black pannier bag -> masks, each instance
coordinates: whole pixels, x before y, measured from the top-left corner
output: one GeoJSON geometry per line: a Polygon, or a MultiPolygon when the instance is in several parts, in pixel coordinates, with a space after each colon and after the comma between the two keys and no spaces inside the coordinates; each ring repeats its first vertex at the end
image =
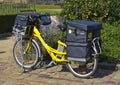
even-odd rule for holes
{"type": "Polygon", "coordinates": [[[36,19],[35,16],[40,17],[38,18],[42,21],[38,24],[47,25],[51,24],[51,19],[49,14],[39,14],[35,13],[37,14],[18,14],[15,19],[14,25],[27,26],[28,24],[28,18],[30,15],[32,19],[36,19]],[[41,22],[42,22],[42,23],[41,24],[41,22]]]}
{"type": "Polygon", "coordinates": [[[34,17],[32,16],[36,16],[39,14],[18,14],[15,19],[13,30],[14,31],[16,31],[23,34],[24,35],[26,36],[24,37],[30,37],[32,34],[32,30],[33,32],[32,25],[31,27],[29,22],[28,24],[29,18],[29,16],[34,17]],[[28,30],[26,33],[26,28],[28,30]]]}
{"type": "Polygon", "coordinates": [[[31,16],[33,19],[35,16],[39,17],[40,21],[41,19],[42,25],[47,25],[51,24],[51,19],[49,14],[39,14],[35,13],[37,14],[18,14],[15,19],[14,25],[27,26],[28,20],[28,16],[31,16]]]}
{"type": "Polygon", "coordinates": [[[51,24],[51,19],[49,14],[42,14],[44,15],[40,15],[40,20],[42,21],[42,25],[47,25],[51,24]]]}
{"type": "Polygon", "coordinates": [[[85,62],[89,60],[91,56],[91,42],[94,38],[99,37],[100,37],[100,31],[102,27],[102,24],[97,22],[88,21],[82,20],[75,20],[77,21],[72,21],[68,23],[67,36],[66,42],[67,46],[67,56],[68,60],[72,60],[85,62]]]}
{"type": "Polygon", "coordinates": [[[78,61],[85,62],[89,60],[90,58],[91,52],[90,48],[91,50],[90,43],[77,43],[73,42],[75,43],[71,42],[67,42],[66,45],[67,43],[67,59],[70,60],[78,61]]]}
{"type": "Polygon", "coordinates": [[[96,37],[100,37],[100,31],[102,27],[102,24],[97,22],[90,21],[80,20],[76,20],[78,21],[73,21],[69,22],[68,26],[67,37],[67,42],[88,42],[92,40],[92,39],[96,37]]]}
{"type": "Polygon", "coordinates": [[[14,26],[16,26],[16,29],[20,30],[24,29],[22,28],[27,26],[28,14],[18,14],[15,19],[14,26]]]}

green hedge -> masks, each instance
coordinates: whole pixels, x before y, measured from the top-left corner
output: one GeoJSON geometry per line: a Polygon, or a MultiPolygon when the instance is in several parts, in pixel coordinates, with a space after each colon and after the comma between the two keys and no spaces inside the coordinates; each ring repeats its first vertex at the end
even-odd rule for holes
{"type": "Polygon", "coordinates": [[[64,18],[69,20],[84,19],[96,21],[112,21],[113,23],[113,19],[115,21],[117,21],[115,20],[120,21],[120,0],[66,0],[63,2],[65,2],[62,7],[63,9],[62,13],[61,14],[64,18]]]}
{"type": "Polygon", "coordinates": [[[66,21],[64,22],[67,22],[67,20],[89,20],[102,22],[106,22],[107,23],[103,23],[103,28],[101,36],[102,36],[102,50],[101,61],[112,62],[116,61],[116,60],[120,59],[120,29],[119,30],[120,26],[119,24],[120,22],[120,0],[67,0],[63,1],[65,2],[62,7],[63,9],[62,14],[61,12],[62,17],[64,17],[66,21]],[[111,23],[113,24],[108,24],[111,23]]]}
{"type": "Polygon", "coordinates": [[[101,37],[102,35],[102,55],[101,60],[104,61],[109,62],[113,62],[119,59],[120,59],[120,33],[119,35],[120,31],[120,28],[119,30],[120,26],[118,23],[116,23],[112,24],[112,25],[108,23],[103,23],[103,28],[102,33],[101,37]]]}
{"type": "Polygon", "coordinates": [[[16,15],[1,15],[0,18],[0,34],[11,32],[12,32],[12,27],[14,23],[14,20],[16,15]]]}

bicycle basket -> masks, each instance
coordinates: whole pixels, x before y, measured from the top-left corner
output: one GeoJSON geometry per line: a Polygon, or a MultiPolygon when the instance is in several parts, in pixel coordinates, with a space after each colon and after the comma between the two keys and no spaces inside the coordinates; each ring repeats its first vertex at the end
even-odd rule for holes
{"type": "Polygon", "coordinates": [[[23,35],[26,30],[27,26],[28,15],[26,14],[20,14],[16,16],[13,28],[13,32],[16,33],[16,32],[19,33],[23,32],[23,35]]]}
{"type": "Polygon", "coordinates": [[[31,25],[29,25],[28,20],[28,16],[31,14],[20,14],[16,16],[13,28],[13,33],[21,34],[25,37],[30,37],[32,34],[33,30],[33,26],[31,25]]]}
{"type": "Polygon", "coordinates": [[[25,26],[23,27],[27,26],[28,14],[20,14],[18,15],[17,15],[15,19],[14,26],[16,25],[25,26]]]}

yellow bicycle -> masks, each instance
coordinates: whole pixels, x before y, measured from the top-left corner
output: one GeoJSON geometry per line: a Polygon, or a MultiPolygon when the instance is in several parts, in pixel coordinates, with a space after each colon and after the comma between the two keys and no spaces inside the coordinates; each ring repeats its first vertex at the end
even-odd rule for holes
{"type": "MultiPolygon", "coordinates": [[[[61,65],[65,64],[66,66],[73,74],[74,75],[78,77],[82,77],[85,78],[90,76],[94,74],[96,70],[98,62],[98,57],[99,55],[98,50],[100,50],[99,39],[100,38],[96,38],[92,39],[90,43],[91,55],[88,60],[83,62],[83,61],[71,59],[68,58],[66,48],[67,50],[67,45],[66,43],[61,41],[62,40],[58,40],[58,45],[57,49],[55,49],[50,46],[46,43],[41,35],[41,33],[38,29],[39,25],[45,25],[47,24],[43,22],[41,16],[42,16],[44,20],[44,17],[47,16],[48,18],[48,15],[40,15],[36,14],[37,15],[32,14],[34,15],[17,15],[20,17],[20,21],[23,22],[24,22],[25,26],[24,25],[22,26],[18,23],[20,22],[14,23],[17,24],[13,27],[13,31],[14,33],[17,37],[17,39],[14,45],[13,49],[13,53],[15,60],[19,66],[23,67],[24,69],[28,69],[36,67],[36,65],[40,64],[42,68],[42,64],[44,57],[42,54],[42,47],[44,47],[52,59],[52,61],[46,66],[45,67],[52,65],[54,62],[57,66],[57,64],[61,64],[61,65]],[[26,23],[26,25],[24,21],[28,22],[26,23]]],[[[66,27],[62,26],[59,25],[59,27],[62,31],[66,31],[66,27]]],[[[47,23],[48,25],[51,21],[47,23]]],[[[41,27],[40,29],[42,29],[41,27]]],[[[69,31],[70,33],[70,30],[69,31]]]]}

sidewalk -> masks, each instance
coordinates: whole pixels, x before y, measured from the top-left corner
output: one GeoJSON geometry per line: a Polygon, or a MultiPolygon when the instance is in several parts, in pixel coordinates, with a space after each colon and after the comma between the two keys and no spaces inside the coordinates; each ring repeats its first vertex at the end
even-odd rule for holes
{"type": "Polygon", "coordinates": [[[98,69],[93,77],[93,78],[88,79],[78,78],[73,76],[69,71],[70,70],[62,69],[62,66],[60,65],[56,67],[53,67],[45,69],[37,69],[30,71],[26,73],[20,73],[20,69],[15,62],[12,55],[12,50],[14,42],[14,41],[13,37],[7,37],[3,38],[0,38],[0,85],[120,85],[120,70],[114,70],[100,69],[100,68],[98,69]]]}

